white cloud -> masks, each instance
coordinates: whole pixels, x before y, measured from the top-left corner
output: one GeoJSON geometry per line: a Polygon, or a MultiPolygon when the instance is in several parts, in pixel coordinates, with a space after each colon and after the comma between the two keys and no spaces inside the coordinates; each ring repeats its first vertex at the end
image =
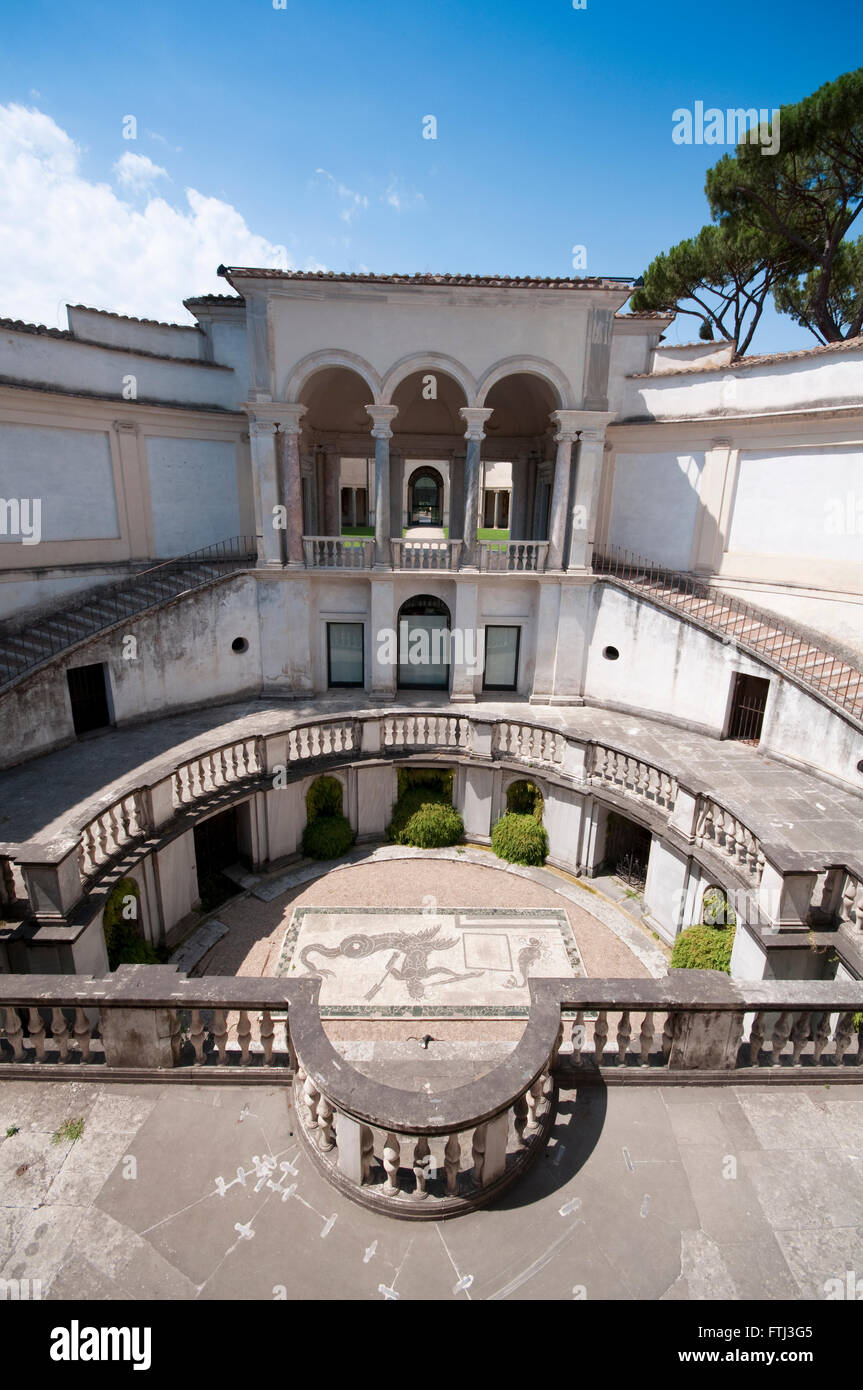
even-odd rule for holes
{"type": "Polygon", "coordinates": [[[315,174],[325,176],[336,195],[346,204],[339,212],[339,217],[348,223],[361,212],[367,209],[369,205],[368,197],[347,187],[336,179],[333,175],[323,168],[317,168],[315,174]]]}
{"type": "Polygon", "coordinates": [[[168,178],[167,171],[154,163],[146,156],[126,151],[115,163],[113,167],[119,183],[134,193],[144,192],[160,178],[168,178]]]}
{"type": "MultiPolygon", "coordinates": [[[[117,312],[172,321],[186,321],[181,299],[193,294],[231,292],[215,272],[219,263],[290,268],[286,251],[250,229],[239,211],[231,204],[188,187],[176,207],[158,195],[131,203],[107,183],[95,183],[81,174],[82,150],[46,113],[12,104],[0,107],[0,289],[0,316],[65,326],[62,304],[80,302],[117,312]]],[[[127,170],[131,167],[126,154],[117,162],[127,170]]],[[[165,173],[153,163],[154,179],[165,173]]],[[[143,155],[131,159],[151,164],[143,155]]]]}
{"type": "Polygon", "coordinates": [[[399,213],[410,208],[415,207],[424,202],[423,194],[415,190],[402,186],[400,181],[394,175],[390,181],[382,200],[389,206],[399,213]]]}

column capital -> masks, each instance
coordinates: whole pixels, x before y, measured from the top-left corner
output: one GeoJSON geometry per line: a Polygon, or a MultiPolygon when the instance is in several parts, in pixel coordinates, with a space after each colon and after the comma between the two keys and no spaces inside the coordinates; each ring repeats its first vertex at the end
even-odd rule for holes
{"type": "Polygon", "coordinates": [[[572,443],[576,439],[580,426],[578,418],[583,412],[562,409],[553,411],[550,417],[557,429],[554,437],[555,443],[567,442],[572,443]]]}
{"type": "Polygon", "coordinates": [[[299,435],[302,429],[301,416],[306,413],[308,407],[298,403],[292,403],[278,407],[280,411],[278,423],[279,430],[283,433],[293,435],[299,435]]]}
{"type": "Polygon", "coordinates": [[[251,438],[271,436],[275,435],[278,426],[273,422],[264,420],[250,419],[249,424],[249,432],[251,438]]]}
{"type": "Polygon", "coordinates": [[[372,421],[372,437],[376,439],[388,439],[392,437],[391,424],[398,412],[398,407],[394,405],[366,405],[365,409],[372,421]]]}
{"type": "Polygon", "coordinates": [[[477,407],[461,407],[459,413],[466,424],[465,437],[468,441],[481,441],[485,436],[483,427],[493,412],[493,408],[477,407]]]}

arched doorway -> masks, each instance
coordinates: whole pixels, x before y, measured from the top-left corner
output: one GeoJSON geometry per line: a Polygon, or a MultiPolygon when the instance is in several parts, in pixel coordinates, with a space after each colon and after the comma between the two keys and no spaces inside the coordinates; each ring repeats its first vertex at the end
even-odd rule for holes
{"type": "Polygon", "coordinates": [[[408,526],[440,526],[442,522],[444,481],[438,470],[423,464],[413,472],[408,481],[408,526]]]}
{"type": "Polygon", "coordinates": [[[448,689],[450,669],[450,610],[440,599],[430,595],[418,595],[405,602],[398,611],[398,673],[397,682],[399,687],[434,689],[448,689]]]}

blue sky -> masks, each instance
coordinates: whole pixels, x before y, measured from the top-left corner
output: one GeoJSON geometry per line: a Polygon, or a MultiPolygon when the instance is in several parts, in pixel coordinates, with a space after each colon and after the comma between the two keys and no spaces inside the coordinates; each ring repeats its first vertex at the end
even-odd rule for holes
{"type": "MultiPolygon", "coordinates": [[[[212,290],[215,265],[284,246],[289,264],[298,268],[565,275],[572,272],[572,247],[585,245],[589,274],[640,275],[652,256],[705,223],[704,172],[725,151],[714,146],[678,146],[671,141],[672,111],[701,99],[708,106],[774,107],[800,98],[853,65],[863,48],[863,7],[827,0],[815,9],[801,0],[725,1],[720,7],[673,0],[652,7],[629,0],[589,0],[581,11],[568,0],[499,4],[301,3],[274,10],[272,0],[199,0],[61,4],[30,0],[4,16],[0,55],[0,102],[8,113],[0,157],[12,170],[14,225],[0,214],[0,314],[63,323],[63,300],[182,320],[179,295],[212,290]],[[122,139],[123,116],[137,119],[137,140],[122,139]],[[422,139],[422,118],[437,119],[437,140],[422,139]]],[[[763,351],[815,343],[809,335],[772,313],[755,343],[763,351]]],[[[691,340],[694,321],[682,320],[672,336],[691,340]]]]}

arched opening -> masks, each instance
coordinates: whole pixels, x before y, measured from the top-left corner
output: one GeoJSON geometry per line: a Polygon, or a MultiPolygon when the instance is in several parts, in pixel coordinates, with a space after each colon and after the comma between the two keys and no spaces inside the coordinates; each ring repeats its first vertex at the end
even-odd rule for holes
{"type": "Polygon", "coordinates": [[[544,378],[532,373],[518,372],[502,378],[488,389],[483,404],[494,411],[486,425],[486,440],[483,445],[483,477],[480,515],[487,539],[547,539],[555,451],[551,413],[562,405],[555,390],[544,378]]]}
{"type": "Polygon", "coordinates": [[[544,801],[542,793],[534,782],[527,780],[518,780],[513,782],[508,786],[506,794],[506,811],[510,813],[533,816],[537,821],[542,822],[544,801]]]}
{"type": "Polygon", "coordinates": [[[398,617],[398,671],[397,682],[399,687],[433,689],[449,689],[451,612],[443,601],[432,595],[417,595],[401,605],[398,617]]]}
{"type": "Polygon", "coordinates": [[[422,465],[411,473],[408,480],[408,527],[422,526],[437,527],[442,526],[444,484],[441,474],[437,469],[427,465],[422,465]]]}
{"type": "Polygon", "coordinates": [[[327,366],[313,373],[304,383],[299,398],[307,408],[302,420],[300,443],[304,535],[329,536],[373,534],[374,451],[371,436],[371,420],[365,408],[374,398],[370,387],[358,372],[343,366],[327,366]]]}

